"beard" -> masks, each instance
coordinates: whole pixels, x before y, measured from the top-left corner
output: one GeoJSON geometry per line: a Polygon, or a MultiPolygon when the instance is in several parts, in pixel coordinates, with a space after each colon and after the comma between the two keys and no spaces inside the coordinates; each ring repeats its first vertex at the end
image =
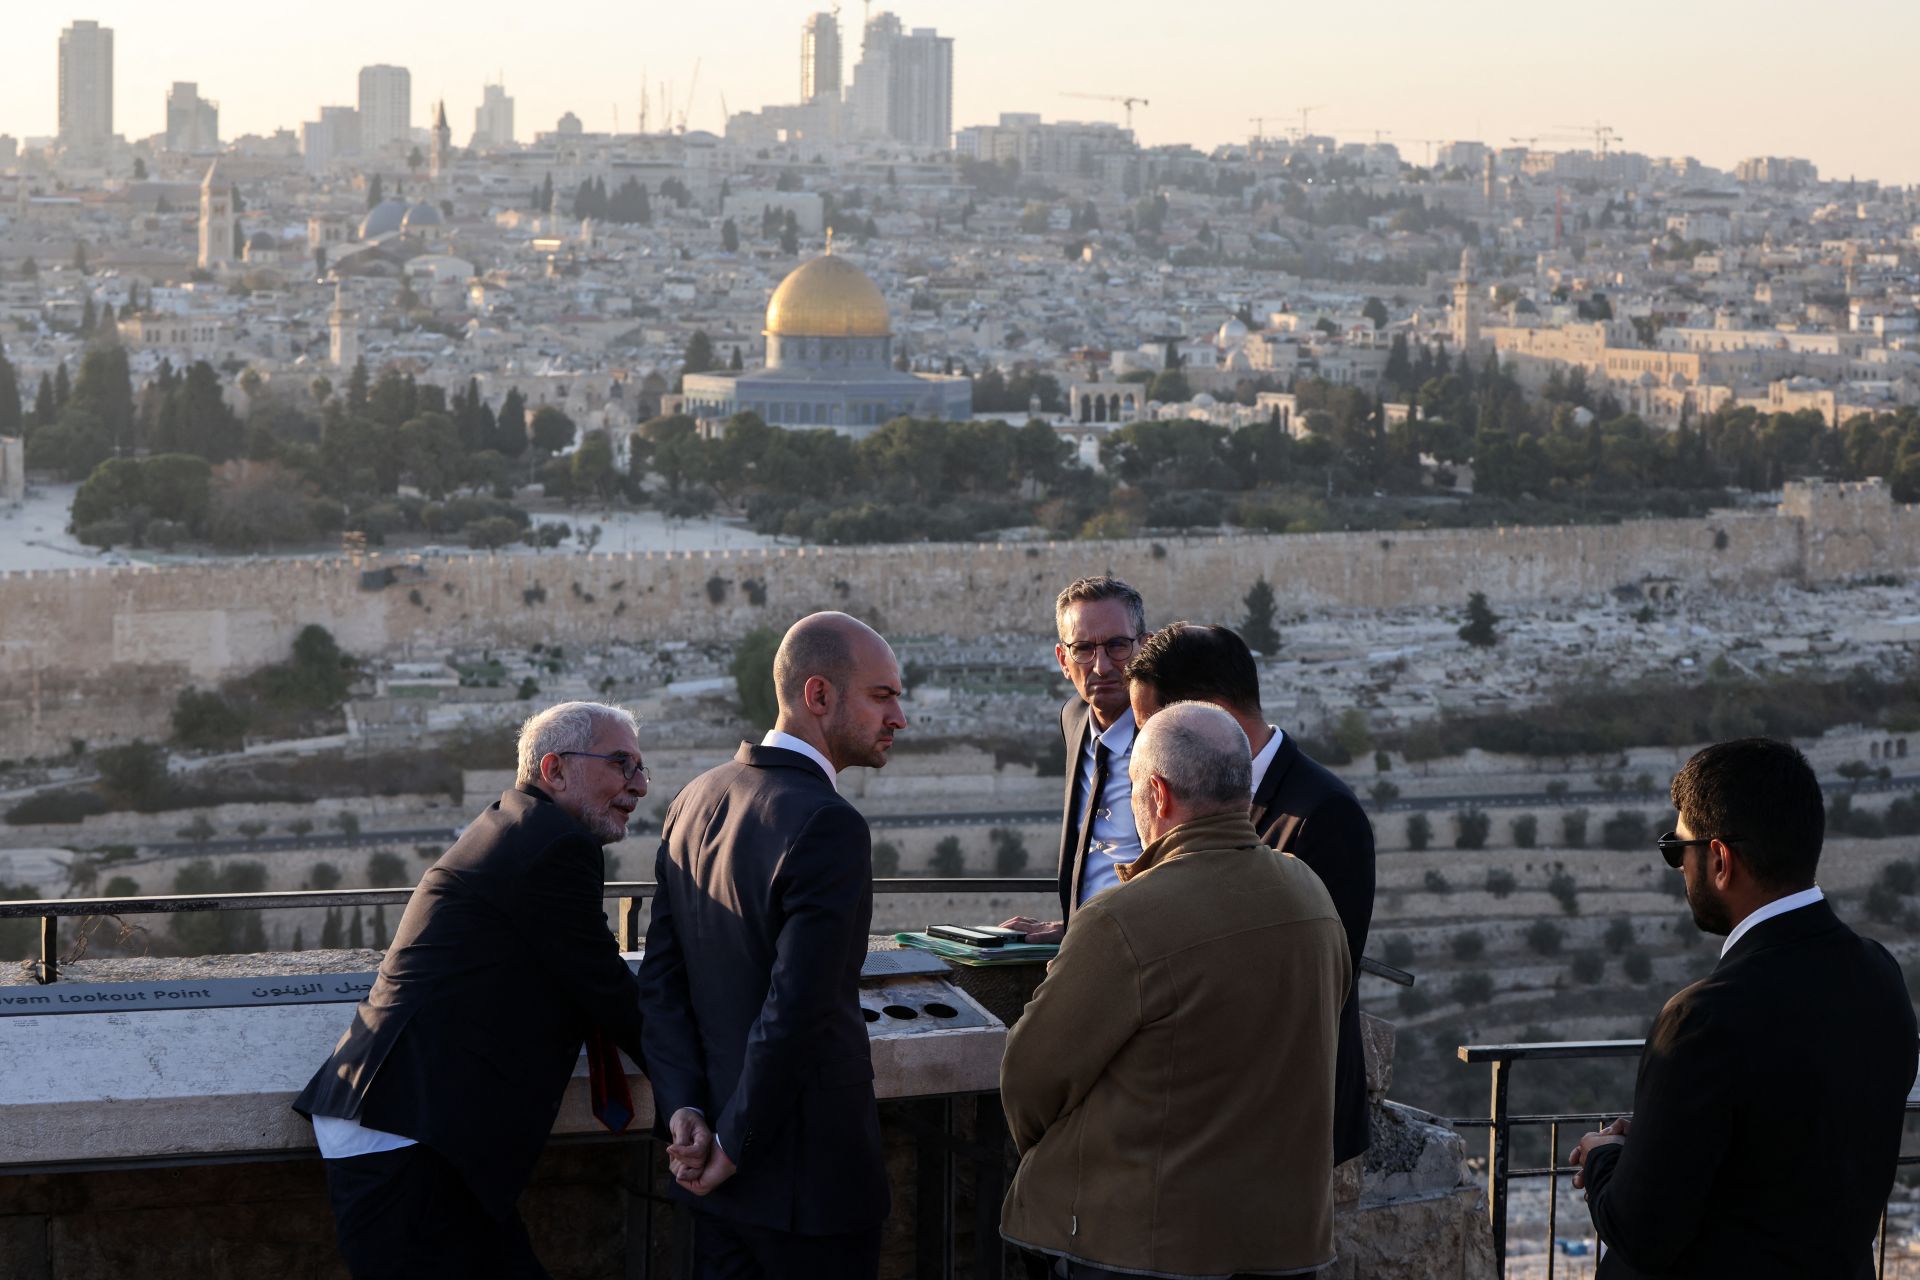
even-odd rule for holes
{"type": "Polygon", "coordinates": [[[624,840],[627,835],[627,815],[612,807],[591,815],[586,824],[590,833],[603,847],[624,840]]]}
{"type": "Polygon", "coordinates": [[[823,727],[829,756],[837,771],[857,765],[878,769],[886,766],[892,735],[890,730],[863,729],[851,722],[851,718],[834,718],[823,727]]]}
{"type": "Polygon", "coordinates": [[[1696,926],[1706,933],[1718,936],[1726,936],[1731,932],[1733,925],[1730,911],[1724,899],[1715,893],[1702,874],[1697,882],[1688,881],[1686,888],[1686,896],[1696,926]]]}

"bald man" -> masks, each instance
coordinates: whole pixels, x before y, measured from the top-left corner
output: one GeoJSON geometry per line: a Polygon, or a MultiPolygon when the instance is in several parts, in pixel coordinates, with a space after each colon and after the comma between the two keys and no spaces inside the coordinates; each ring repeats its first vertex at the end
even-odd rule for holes
{"type": "Polygon", "coordinates": [[[839,772],[852,766],[882,767],[903,720],[899,666],[885,640],[845,613],[817,613],[792,626],[775,656],[778,723],[757,745],[742,743],[733,760],[694,779],[672,802],[664,822],[641,982],[647,1064],[658,1116],[668,1117],[675,1193],[693,1204],[699,1273],[706,1280],[869,1280],[877,1274],[880,1226],[890,1209],[868,1040],[857,996],[873,905],[867,821],[836,791],[839,772]]]}
{"type": "Polygon", "coordinates": [[[1295,1275],[1334,1261],[1331,1194],[1334,1069],[1339,1018],[1351,970],[1342,923],[1323,884],[1304,863],[1266,848],[1250,822],[1250,754],[1245,733],[1224,710],[1188,701],[1166,707],[1140,729],[1129,759],[1132,806],[1144,852],[1119,870],[1120,885],[1080,905],[1048,974],[1007,1037],[1000,1094],[1021,1163],[1003,1208],[1002,1236],[1038,1255],[1031,1273],[1087,1280],[1295,1275]]]}

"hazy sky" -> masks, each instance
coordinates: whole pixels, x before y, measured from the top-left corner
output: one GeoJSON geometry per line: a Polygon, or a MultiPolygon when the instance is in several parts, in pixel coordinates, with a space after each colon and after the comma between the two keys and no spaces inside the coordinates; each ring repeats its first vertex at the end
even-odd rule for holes
{"type": "MultiPolygon", "coordinates": [[[[1000,111],[1038,111],[1048,118],[1122,118],[1119,106],[1064,97],[1071,91],[1147,97],[1134,122],[1144,143],[1241,141],[1261,115],[1272,133],[1315,105],[1314,130],[1356,140],[1382,129],[1416,163],[1427,157],[1425,139],[1472,138],[1498,143],[1601,120],[1618,130],[1623,146],[1652,154],[1689,154],[1722,168],[1751,153],[1807,156],[1826,174],[1920,183],[1912,53],[1920,46],[1920,2],[1908,0],[1641,0],[1555,5],[1533,0],[1378,0],[1370,6],[1247,0],[905,0],[891,7],[907,26],[932,26],[955,38],[955,127],[992,121],[1000,111]]],[[[427,125],[432,102],[444,95],[456,144],[466,143],[483,82],[504,75],[522,141],[572,109],[592,129],[635,127],[642,91],[670,80],[694,127],[721,128],[723,99],[735,111],[797,98],[800,23],[826,4],[778,0],[583,0],[562,4],[469,0],[461,5],[334,0],[323,6],[278,6],[258,0],[104,0],[79,9],[0,0],[0,132],[31,137],[55,132],[57,32],[75,17],[92,18],[116,30],[116,130],[135,139],[162,130],[169,82],[194,79],[221,107],[222,136],[296,126],[323,104],[354,104],[359,66],[390,61],[412,69],[414,124],[427,125]]],[[[842,10],[848,76],[857,54],[860,5],[842,10]]],[[[1542,138],[1540,146],[1578,146],[1573,139],[1542,138]]]]}

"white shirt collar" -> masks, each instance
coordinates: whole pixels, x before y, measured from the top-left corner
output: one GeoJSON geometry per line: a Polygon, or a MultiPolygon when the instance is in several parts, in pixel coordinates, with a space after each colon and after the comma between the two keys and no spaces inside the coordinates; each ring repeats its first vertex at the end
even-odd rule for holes
{"type": "MultiPolygon", "coordinates": [[[[1124,756],[1129,752],[1135,735],[1135,722],[1133,712],[1130,706],[1106,730],[1092,733],[1087,750],[1091,754],[1095,740],[1106,746],[1111,755],[1124,756]]],[[[1097,725],[1090,720],[1090,727],[1097,730],[1097,725]]]]}
{"type": "Polygon", "coordinates": [[[823,754],[811,744],[799,738],[773,728],[767,732],[759,745],[789,750],[804,755],[820,766],[830,784],[837,792],[837,771],[823,754]]]}
{"type": "Polygon", "coordinates": [[[1736,943],[1752,928],[1765,921],[1823,900],[1824,892],[1816,885],[1772,901],[1754,910],[1731,931],[1723,945],[1720,955],[1723,959],[1736,943]]]}
{"type": "Polygon", "coordinates": [[[1251,792],[1257,795],[1266,774],[1278,752],[1285,735],[1275,726],[1269,725],[1271,735],[1266,745],[1253,758],[1251,764],[1251,792]]]}

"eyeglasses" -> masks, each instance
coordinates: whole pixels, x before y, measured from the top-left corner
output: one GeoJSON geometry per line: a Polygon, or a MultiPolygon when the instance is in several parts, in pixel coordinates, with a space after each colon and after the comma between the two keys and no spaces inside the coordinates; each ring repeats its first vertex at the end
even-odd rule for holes
{"type": "Polygon", "coordinates": [[[1680,869],[1683,862],[1685,849],[1691,846],[1703,846],[1713,844],[1716,839],[1725,844],[1730,844],[1740,839],[1739,837],[1714,837],[1687,839],[1680,838],[1676,830],[1667,832],[1658,838],[1655,843],[1667,865],[1673,869],[1680,869]]]}
{"type": "Polygon", "coordinates": [[[555,754],[562,756],[581,756],[609,761],[622,772],[624,780],[630,783],[637,774],[650,783],[652,779],[650,769],[643,764],[641,758],[630,756],[623,752],[605,754],[582,751],[563,751],[555,754]]]}
{"type": "Polygon", "coordinates": [[[1063,647],[1074,664],[1081,666],[1091,665],[1099,652],[1103,650],[1111,661],[1116,664],[1123,663],[1131,657],[1138,643],[1138,636],[1119,636],[1096,642],[1090,641],[1063,643],[1063,647]]]}

